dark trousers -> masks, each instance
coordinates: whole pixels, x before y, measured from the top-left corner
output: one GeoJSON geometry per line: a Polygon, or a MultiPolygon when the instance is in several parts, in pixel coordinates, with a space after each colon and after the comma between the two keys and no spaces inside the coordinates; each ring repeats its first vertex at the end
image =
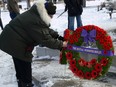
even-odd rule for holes
{"type": "Polygon", "coordinates": [[[32,73],[31,62],[29,62],[23,61],[13,57],[13,60],[16,72],[16,77],[18,81],[19,85],[22,84],[26,86],[19,86],[17,87],[32,87],[32,73]],[[26,85],[31,85],[29,86],[26,85]]]}

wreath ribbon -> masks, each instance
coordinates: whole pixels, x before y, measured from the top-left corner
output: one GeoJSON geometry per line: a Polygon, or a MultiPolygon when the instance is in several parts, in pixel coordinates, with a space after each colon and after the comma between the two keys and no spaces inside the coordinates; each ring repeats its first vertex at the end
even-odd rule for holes
{"type": "Polygon", "coordinates": [[[91,30],[88,34],[87,30],[83,29],[82,32],[81,36],[84,37],[84,41],[88,46],[89,44],[89,40],[91,42],[95,42],[94,38],[96,37],[96,30],[91,30]]]}
{"type": "Polygon", "coordinates": [[[110,56],[114,56],[114,55],[113,51],[109,50],[108,51],[96,49],[88,48],[86,48],[79,46],[68,44],[67,47],[68,51],[69,50],[80,52],[94,54],[99,55],[110,56]]]}

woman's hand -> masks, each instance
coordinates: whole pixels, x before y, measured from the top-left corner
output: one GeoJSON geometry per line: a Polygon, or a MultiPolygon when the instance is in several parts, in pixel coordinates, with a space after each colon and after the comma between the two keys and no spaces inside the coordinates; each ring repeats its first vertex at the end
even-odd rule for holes
{"type": "Polygon", "coordinates": [[[63,43],[63,47],[67,47],[68,41],[64,41],[63,43]]]}

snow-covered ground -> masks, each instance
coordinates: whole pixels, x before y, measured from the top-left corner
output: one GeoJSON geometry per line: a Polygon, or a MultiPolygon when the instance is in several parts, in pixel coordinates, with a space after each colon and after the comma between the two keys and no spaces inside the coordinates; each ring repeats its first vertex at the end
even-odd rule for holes
{"type": "MultiPolygon", "coordinates": [[[[48,58],[48,60],[41,59],[42,60],[37,61],[33,61],[32,65],[33,73],[33,77],[37,79],[41,83],[41,87],[116,87],[116,79],[113,79],[112,83],[103,83],[96,81],[80,80],[80,79],[75,77],[67,67],[69,66],[67,65],[60,65],[59,62],[59,57],[56,57],[52,59],[54,60],[49,59],[49,57],[46,57],[46,59],[48,58]]],[[[90,1],[92,2],[87,2],[87,7],[83,9],[82,19],[83,23],[83,25],[86,25],[93,24],[103,28],[106,30],[112,30],[116,29],[116,14],[113,14],[113,18],[111,20],[109,16],[105,11],[107,10],[97,11],[97,5],[99,4],[98,0],[96,2],[90,1]]],[[[13,62],[11,56],[1,51],[0,52],[0,87],[17,87],[16,79],[15,76],[15,72],[13,62]]],[[[56,4],[57,8],[57,12],[56,13],[54,16],[53,20],[51,22],[51,27],[55,30],[57,30],[60,35],[63,35],[63,31],[67,28],[67,12],[62,15],[61,17],[57,18],[64,10],[64,4],[62,3],[60,4],[56,4]]],[[[3,11],[3,9],[1,15],[4,26],[11,20],[9,16],[9,15],[8,11],[3,11]]],[[[111,35],[113,40],[116,39],[115,34],[111,33],[109,34],[111,35]]],[[[22,4],[23,8],[25,8],[26,3],[24,2],[19,3],[22,4]]],[[[35,49],[33,53],[36,58],[36,51],[35,49]]],[[[22,12],[26,11],[24,9],[20,11],[22,12]]],[[[114,71],[116,71],[116,70],[113,66],[114,71]]],[[[0,32],[2,31],[1,29],[0,32]]]]}

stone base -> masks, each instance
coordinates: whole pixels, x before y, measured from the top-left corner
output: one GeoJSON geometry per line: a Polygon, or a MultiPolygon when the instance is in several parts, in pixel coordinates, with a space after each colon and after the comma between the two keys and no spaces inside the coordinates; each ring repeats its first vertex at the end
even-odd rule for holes
{"type": "Polygon", "coordinates": [[[37,57],[44,56],[48,56],[52,57],[59,56],[60,55],[60,51],[55,49],[51,49],[46,47],[36,47],[36,51],[37,57]]]}

